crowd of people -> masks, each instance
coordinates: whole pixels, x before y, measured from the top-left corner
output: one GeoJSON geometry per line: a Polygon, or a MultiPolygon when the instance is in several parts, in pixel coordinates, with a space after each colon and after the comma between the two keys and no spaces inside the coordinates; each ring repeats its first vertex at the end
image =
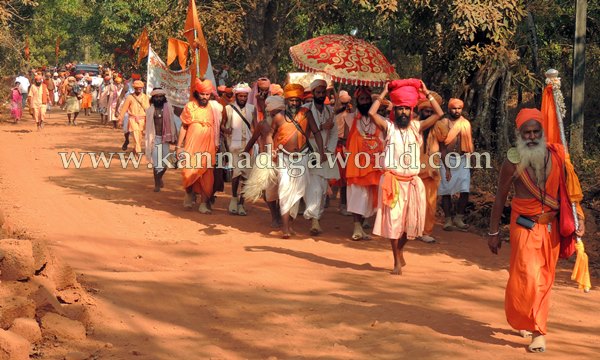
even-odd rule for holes
{"type": "MultiPolygon", "coordinates": [[[[124,82],[121,75],[107,71],[94,78],[84,75],[36,74],[29,89],[26,79],[17,78],[12,96],[15,119],[19,120],[18,104],[27,102],[38,127],[43,127],[46,106],[61,106],[66,109],[69,123],[75,124],[80,111],[101,113],[101,123],[124,127],[123,151],[127,150],[132,135],[133,153],[144,154],[153,167],[155,193],[164,186],[163,177],[168,168],[179,167],[182,175],[183,208],[190,210],[196,207],[201,214],[211,214],[216,192],[224,191],[224,182],[231,169],[231,197],[226,212],[238,216],[248,216],[245,201],[264,201],[269,208],[273,227],[280,228],[283,240],[295,236],[294,223],[299,214],[309,221],[312,236],[322,235],[321,221],[331,198],[340,197],[339,214],[352,217],[352,231],[347,231],[350,239],[357,241],[370,239],[368,228],[375,235],[390,239],[394,262],[392,274],[400,275],[406,263],[403,250],[408,240],[417,239],[434,244],[433,232],[439,197],[444,215],[443,230],[466,231],[465,215],[470,189],[469,159],[475,151],[469,121],[463,115],[463,101],[453,98],[445,101],[418,79],[395,80],[387,83],[379,95],[366,86],[337,91],[324,80],[316,79],[306,88],[300,84],[288,83],[283,87],[265,78],[227,88],[223,75],[216,90],[209,80],[194,79],[192,83],[190,100],[183,108],[171,105],[166,89],[156,88],[146,95],[144,83],[136,75],[124,82]],[[227,153],[226,168],[218,165],[219,155],[227,153]]],[[[531,352],[544,351],[549,292],[553,282],[560,244],[558,216],[564,179],[565,156],[559,145],[546,144],[541,113],[538,109],[522,109],[516,120],[517,146],[511,150],[500,171],[499,188],[490,223],[488,242],[491,251],[497,253],[500,246],[500,217],[512,185],[515,189],[510,227],[511,255],[510,277],[507,288],[506,312],[509,322],[525,336],[532,336],[531,352]]],[[[583,212],[577,203],[579,223],[584,224],[583,212]]],[[[577,229],[577,236],[583,236],[585,227],[577,229]]]]}

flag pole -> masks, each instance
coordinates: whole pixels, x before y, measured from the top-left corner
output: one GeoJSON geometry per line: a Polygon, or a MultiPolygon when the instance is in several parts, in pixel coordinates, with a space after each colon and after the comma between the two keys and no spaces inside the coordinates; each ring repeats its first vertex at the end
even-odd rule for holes
{"type": "MultiPolygon", "coordinates": [[[[196,68],[196,76],[199,80],[200,79],[200,75],[199,58],[199,54],[198,47],[196,46],[194,46],[195,50],[196,68]]],[[[194,39],[196,42],[197,38],[197,31],[198,30],[194,29],[194,39]]],[[[194,45],[196,45],[195,43],[194,45]]]]}
{"type": "MultiPolygon", "coordinates": [[[[569,154],[567,141],[564,129],[563,116],[566,112],[566,108],[564,102],[564,98],[560,88],[561,86],[561,80],[558,76],[559,72],[555,69],[550,69],[545,73],[546,79],[545,84],[552,86],[552,90],[555,107],[562,145],[564,146],[565,152],[565,156],[569,154]]],[[[573,201],[571,204],[576,230],[579,230],[580,224],[576,209],[576,205],[573,201]]],[[[576,236],[576,242],[581,243],[582,241],[581,237],[576,236]]],[[[584,292],[589,292],[590,288],[584,288],[584,292]]]]}

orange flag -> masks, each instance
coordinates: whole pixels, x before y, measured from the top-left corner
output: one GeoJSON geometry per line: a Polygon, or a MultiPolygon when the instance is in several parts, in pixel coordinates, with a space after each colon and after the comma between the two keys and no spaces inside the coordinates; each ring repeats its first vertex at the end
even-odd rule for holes
{"type": "Polygon", "coordinates": [[[139,37],[133,45],[132,48],[135,50],[139,49],[137,65],[139,65],[144,57],[147,57],[149,52],[149,47],[150,43],[147,30],[145,27],[139,37]]]}
{"type": "Polygon", "coordinates": [[[187,63],[189,45],[185,42],[174,38],[169,38],[168,43],[167,66],[171,65],[175,60],[177,58],[182,69],[185,70],[186,68],[186,61],[187,63]]]}
{"type": "Polygon", "coordinates": [[[561,144],[560,131],[557,118],[556,111],[556,107],[552,88],[553,90],[552,84],[547,85],[543,92],[542,99],[541,111],[543,116],[543,126],[548,143],[556,143],[561,144]]]}
{"type": "Polygon", "coordinates": [[[206,41],[198,17],[196,5],[194,0],[189,0],[189,1],[186,19],[184,27],[184,36],[188,39],[188,43],[193,49],[198,48],[199,58],[199,69],[200,73],[196,75],[196,56],[194,51],[191,69],[192,75],[192,81],[196,78],[203,78],[205,75],[208,67],[209,57],[206,41]]]}

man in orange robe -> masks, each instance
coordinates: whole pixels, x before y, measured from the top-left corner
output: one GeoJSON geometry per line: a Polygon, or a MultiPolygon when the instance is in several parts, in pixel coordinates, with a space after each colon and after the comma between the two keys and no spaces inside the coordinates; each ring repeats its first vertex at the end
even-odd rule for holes
{"type": "Polygon", "coordinates": [[[442,199],[442,206],[446,219],[443,229],[449,231],[453,229],[454,225],[460,230],[465,231],[469,227],[463,222],[470,191],[470,170],[467,166],[467,159],[474,150],[470,122],[462,116],[464,103],[459,99],[451,98],[448,105],[449,118],[442,119],[432,130],[435,135],[434,139],[438,144],[443,162],[440,171],[441,180],[438,191],[442,199]],[[454,218],[452,218],[452,196],[459,192],[460,196],[457,204],[454,218]],[[446,160],[448,153],[450,157],[446,160]]]}
{"type": "MultiPolygon", "coordinates": [[[[565,151],[563,146],[558,144],[546,144],[541,112],[536,109],[522,109],[517,116],[516,122],[517,132],[517,156],[514,148],[501,167],[497,194],[490,221],[490,231],[488,235],[488,244],[491,251],[496,254],[501,245],[499,234],[499,223],[511,186],[514,185],[515,194],[512,200],[512,209],[510,225],[510,235],[511,251],[509,275],[505,296],[505,309],[507,320],[512,327],[521,331],[522,336],[532,336],[532,341],[528,348],[532,352],[545,352],[550,293],[554,280],[556,266],[562,241],[561,234],[565,230],[560,227],[559,217],[572,216],[572,212],[560,213],[560,201],[569,201],[568,196],[559,197],[559,193],[566,194],[565,165],[565,151]]],[[[582,237],[585,231],[582,208],[577,203],[577,213],[581,227],[575,234],[582,237]]],[[[565,237],[571,242],[572,237],[565,237]]]]}
{"type": "Polygon", "coordinates": [[[278,190],[279,202],[282,219],[282,237],[286,239],[293,235],[290,218],[294,219],[297,214],[300,200],[304,197],[308,180],[308,156],[309,150],[312,146],[307,140],[311,132],[315,138],[318,149],[311,149],[321,155],[321,160],[325,161],[323,140],[317,124],[310,110],[300,106],[304,92],[304,86],[297,84],[288,84],[284,89],[284,95],[286,102],[285,111],[275,114],[272,121],[272,134],[273,149],[277,151],[279,179],[278,190]]]}
{"type": "Polygon", "coordinates": [[[425,190],[422,182],[418,175],[421,169],[420,154],[420,147],[422,143],[422,132],[435,124],[443,114],[442,109],[432,96],[423,82],[417,79],[408,79],[404,80],[395,80],[387,84],[380,97],[375,100],[369,112],[369,117],[384,134],[385,144],[385,157],[383,166],[384,170],[379,186],[377,215],[373,229],[374,234],[390,239],[394,260],[393,275],[402,275],[401,268],[406,265],[403,254],[403,248],[409,239],[414,239],[422,235],[424,224],[426,207],[425,200],[425,190]],[[425,96],[431,101],[435,111],[427,120],[420,122],[413,115],[413,110],[419,99],[425,96]],[[389,91],[393,107],[389,120],[378,114],[381,103],[389,91]]]}
{"type": "MultiPolygon", "coordinates": [[[[425,187],[426,199],[426,213],[423,234],[419,239],[424,242],[429,243],[435,242],[435,238],[431,236],[436,219],[437,201],[438,188],[440,183],[440,174],[438,169],[433,166],[432,162],[436,158],[432,158],[433,154],[439,151],[439,146],[435,146],[433,139],[434,135],[430,128],[423,132],[423,143],[421,146],[421,171],[419,175],[425,187]]],[[[420,99],[417,105],[417,108],[420,121],[425,121],[435,112],[429,100],[425,99],[420,99]]],[[[442,105],[442,98],[436,93],[432,91],[431,94],[439,105],[442,105]]]]}
{"type": "Polygon", "coordinates": [[[180,117],[182,124],[179,136],[177,148],[178,159],[185,158],[185,164],[182,164],[183,185],[186,191],[183,204],[185,209],[192,209],[196,195],[200,195],[199,213],[211,214],[208,202],[213,193],[214,173],[213,165],[216,160],[216,154],[220,137],[220,124],[222,119],[223,107],[216,101],[210,99],[213,89],[212,83],[208,80],[203,81],[196,79],[194,85],[193,100],[187,103],[180,117]]]}
{"type": "Polygon", "coordinates": [[[346,147],[348,155],[346,166],[347,200],[347,210],[354,215],[354,228],[352,236],[352,240],[366,240],[370,237],[363,231],[363,221],[376,213],[378,189],[382,173],[381,165],[378,161],[378,156],[384,152],[384,145],[383,131],[369,118],[369,110],[373,102],[370,88],[362,86],[356,90],[355,95],[357,106],[357,111],[345,117],[345,124],[347,136],[346,147]]]}
{"type": "Polygon", "coordinates": [[[45,83],[44,84],[42,75],[35,75],[34,79],[34,83],[30,86],[29,91],[27,98],[30,113],[35,121],[38,129],[39,130],[43,128],[46,114],[46,108],[49,103],[49,99],[50,95],[45,83]]]}
{"type": "Polygon", "coordinates": [[[126,114],[128,114],[128,126],[129,132],[133,134],[135,147],[133,152],[137,154],[141,153],[141,145],[143,141],[143,132],[145,128],[146,110],[150,107],[149,96],[143,93],[144,83],[139,80],[133,82],[134,93],[127,96],[127,97],[121,108],[119,118],[119,126],[121,125],[126,114]]]}

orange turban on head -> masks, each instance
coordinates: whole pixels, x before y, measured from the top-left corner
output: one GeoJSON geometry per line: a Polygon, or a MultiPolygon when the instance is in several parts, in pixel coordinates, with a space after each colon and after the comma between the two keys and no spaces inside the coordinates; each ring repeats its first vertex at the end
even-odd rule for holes
{"type": "Polygon", "coordinates": [[[285,99],[296,98],[302,99],[304,96],[304,88],[302,85],[298,84],[287,84],[284,89],[284,95],[285,99]]]}
{"type": "Polygon", "coordinates": [[[132,73],[131,78],[131,79],[135,80],[139,80],[141,79],[141,75],[137,73],[132,73]]]}
{"type": "Polygon", "coordinates": [[[271,84],[270,87],[270,92],[272,96],[283,96],[283,88],[278,84],[271,84]]]}
{"type": "Polygon", "coordinates": [[[264,77],[257,79],[257,86],[262,89],[269,89],[271,85],[271,83],[269,79],[264,77]]]}
{"type": "Polygon", "coordinates": [[[448,103],[448,108],[459,107],[464,107],[464,103],[461,99],[455,98],[451,98],[448,103]]]}
{"type": "Polygon", "coordinates": [[[543,126],[542,118],[542,114],[541,111],[535,108],[524,108],[519,111],[519,112],[516,118],[516,125],[517,129],[521,129],[519,128],[526,122],[530,120],[534,120],[538,122],[543,126]]]}
{"type": "Polygon", "coordinates": [[[225,85],[221,85],[217,87],[217,90],[221,92],[225,92],[226,88],[226,86],[225,85]]]}
{"type": "MultiPolygon", "coordinates": [[[[418,111],[420,111],[426,108],[432,108],[431,102],[427,99],[419,99],[417,103],[417,107],[418,111]]],[[[439,105],[442,105],[442,101],[443,101],[440,95],[434,91],[430,91],[430,93],[434,98],[439,105]]]]}
{"type": "Polygon", "coordinates": [[[213,86],[211,81],[207,79],[205,80],[195,79],[193,90],[201,94],[209,94],[213,92],[213,86]]]}
{"type": "Polygon", "coordinates": [[[133,82],[133,88],[142,88],[144,87],[144,83],[140,80],[137,80],[133,82]]]}
{"type": "Polygon", "coordinates": [[[418,91],[421,87],[421,80],[412,78],[414,79],[395,80],[389,83],[388,88],[390,95],[390,99],[393,105],[397,107],[402,106],[410,107],[411,109],[416,106],[419,99],[425,96],[418,91]]]}

